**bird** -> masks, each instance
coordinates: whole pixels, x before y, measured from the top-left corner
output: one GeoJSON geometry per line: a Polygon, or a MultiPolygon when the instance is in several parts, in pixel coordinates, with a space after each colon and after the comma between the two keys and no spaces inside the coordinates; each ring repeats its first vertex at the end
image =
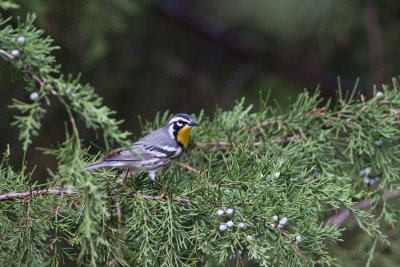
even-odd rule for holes
{"type": "Polygon", "coordinates": [[[105,167],[115,167],[127,170],[127,175],[130,171],[141,172],[148,172],[151,180],[155,182],[156,171],[166,167],[179,157],[183,153],[187,147],[190,133],[193,126],[199,126],[190,115],[183,113],[178,113],[168,121],[167,125],[152,132],[136,142],[132,144],[130,149],[126,148],[118,148],[113,150],[109,153],[99,162],[90,164],[83,169],[90,170],[105,167]]]}

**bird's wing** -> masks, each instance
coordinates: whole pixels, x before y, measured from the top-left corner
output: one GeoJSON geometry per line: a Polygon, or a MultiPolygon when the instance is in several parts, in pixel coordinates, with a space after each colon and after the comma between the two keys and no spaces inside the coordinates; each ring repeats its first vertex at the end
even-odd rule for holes
{"type": "Polygon", "coordinates": [[[173,142],[175,142],[169,135],[166,131],[161,128],[144,137],[144,138],[133,144],[131,150],[124,148],[118,148],[114,150],[109,153],[104,157],[104,161],[137,161],[148,160],[156,158],[169,158],[175,156],[180,148],[176,146],[173,142]]]}
{"type": "Polygon", "coordinates": [[[182,151],[182,148],[178,146],[174,138],[170,136],[168,130],[168,126],[159,129],[146,136],[137,143],[142,144],[142,149],[147,153],[151,154],[154,157],[161,158],[165,158],[174,157],[182,151]]]}

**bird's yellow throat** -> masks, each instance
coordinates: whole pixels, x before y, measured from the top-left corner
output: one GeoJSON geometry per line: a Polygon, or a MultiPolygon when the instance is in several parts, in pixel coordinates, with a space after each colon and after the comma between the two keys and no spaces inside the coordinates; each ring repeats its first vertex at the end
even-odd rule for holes
{"type": "Polygon", "coordinates": [[[186,149],[188,142],[189,135],[192,128],[191,126],[185,126],[179,130],[177,137],[177,141],[183,144],[184,148],[186,149]]]}

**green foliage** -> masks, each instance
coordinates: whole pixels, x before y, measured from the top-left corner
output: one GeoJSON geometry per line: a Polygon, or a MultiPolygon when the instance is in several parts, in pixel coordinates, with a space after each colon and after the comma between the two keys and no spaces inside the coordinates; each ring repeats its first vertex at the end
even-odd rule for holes
{"type": "MultiPolygon", "coordinates": [[[[298,96],[284,113],[270,103],[269,99],[261,97],[258,111],[246,105],[244,99],[238,102],[232,110],[224,111],[218,108],[212,118],[202,114],[194,116],[201,126],[193,129],[188,150],[179,160],[200,171],[192,171],[174,164],[156,177],[166,190],[163,197],[145,173],[127,177],[126,183],[121,183],[116,169],[97,169],[91,172],[82,171],[83,167],[97,158],[81,147],[80,123],[102,135],[105,140],[127,146],[128,133],[119,129],[120,122],[113,118],[114,112],[102,104],[102,100],[91,86],[81,84],[78,78],[61,75],[52,53],[56,48],[49,37],[43,37],[43,32],[33,26],[34,16],[27,16],[26,20],[14,28],[4,19],[0,24],[0,43],[1,55],[21,76],[26,83],[26,92],[38,94],[28,103],[16,99],[10,107],[18,110],[22,115],[16,116],[14,124],[19,130],[23,150],[27,152],[34,142],[32,136],[40,134],[42,117],[51,103],[57,102],[62,104],[69,119],[65,128],[65,139],[55,148],[41,148],[45,154],[53,156],[57,163],[57,170],[49,170],[48,184],[33,183],[34,170],[28,171],[24,160],[18,172],[9,162],[9,149],[4,154],[0,168],[0,261],[6,265],[47,265],[56,266],[72,262],[83,265],[162,266],[196,265],[203,262],[209,265],[242,264],[243,255],[263,266],[335,265],[336,261],[326,247],[327,243],[337,244],[341,237],[341,229],[328,222],[337,209],[348,208],[372,245],[365,263],[371,264],[377,246],[387,246],[387,231],[383,232],[382,225],[395,222],[399,212],[398,206],[387,200],[387,194],[399,189],[400,166],[398,117],[400,112],[400,84],[395,78],[391,87],[383,86],[381,93],[369,100],[354,93],[339,98],[336,104],[323,104],[318,92],[311,94],[306,91],[298,96]],[[371,208],[365,211],[353,206],[365,200],[370,201],[371,208]],[[371,180],[378,175],[381,181],[371,180]],[[17,41],[23,35],[24,42],[17,41]]],[[[158,114],[154,120],[143,123],[143,135],[164,125],[170,117],[170,113],[158,114]]]]}
{"type": "Polygon", "coordinates": [[[14,104],[9,107],[14,108],[19,110],[23,115],[19,116],[14,116],[15,120],[11,125],[17,126],[20,130],[19,135],[19,139],[23,141],[23,149],[26,151],[30,143],[32,143],[31,136],[34,135],[38,135],[38,131],[41,125],[40,121],[43,116],[45,111],[38,102],[29,103],[25,103],[19,100],[13,99],[14,104]]]}
{"type": "Polygon", "coordinates": [[[1,0],[0,3],[0,8],[3,9],[7,10],[8,9],[14,9],[19,7],[19,5],[12,2],[13,1],[1,0]]]}
{"type": "MultiPolygon", "coordinates": [[[[19,100],[13,100],[14,104],[9,106],[20,111],[23,115],[15,117],[14,123],[20,130],[19,139],[23,140],[23,149],[26,151],[30,143],[33,135],[37,135],[37,131],[40,127],[40,120],[46,110],[43,106],[49,106],[54,98],[63,104],[70,118],[73,122],[73,127],[76,128],[74,116],[85,122],[86,126],[95,130],[102,129],[105,140],[114,140],[122,145],[127,145],[126,139],[129,133],[120,131],[118,125],[123,121],[117,121],[110,117],[116,113],[106,107],[102,106],[102,99],[95,94],[93,89],[89,84],[84,85],[79,82],[79,78],[73,78],[70,74],[66,80],[63,75],[58,75],[60,66],[55,64],[55,58],[50,53],[59,47],[52,45],[53,40],[49,37],[43,37],[43,30],[37,29],[33,24],[36,16],[28,15],[24,23],[20,23],[16,29],[6,24],[8,20],[0,20],[0,25],[5,25],[0,31],[0,46],[3,52],[1,55],[10,63],[12,67],[21,72],[23,78],[27,84],[25,89],[30,93],[31,103],[25,103],[19,100]],[[37,95],[32,98],[33,94],[37,95]]],[[[78,131],[74,130],[75,140],[79,143],[78,131]]]]}

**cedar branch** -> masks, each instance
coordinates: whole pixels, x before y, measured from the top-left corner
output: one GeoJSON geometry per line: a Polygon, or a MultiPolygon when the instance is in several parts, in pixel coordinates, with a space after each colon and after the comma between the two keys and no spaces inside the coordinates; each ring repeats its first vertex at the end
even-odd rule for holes
{"type": "Polygon", "coordinates": [[[190,171],[195,172],[193,173],[201,174],[200,170],[195,169],[195,168],[190,166],[190,165],[180,162],[175,162],[175,164],[187,169],[190,171]]]}
{"type": "MultiPolygon", "coordinates": [[[[78,195],[82,193],[78,191],[69,191],[61,189],[45,189],[43,190],[36,190],[29,192],[23,192],[19,193],[15,192],[5,193],[7,194],[0,195],[0,201],[4,201],[14,199],[22,199],[30,197],[34,197],[38,195],[78,195]]],[[[165,198],[165,196],[154,196],[143,194],[139,194],[132,192],[127,195],[128,198],[142,198],[150,200],[161,200],[165,198]]],[[[192,201],[188,199],[181,197],[174,197],[173,200],[178,202],[185,203],[190,203],[197,204],[197,201],[192,201]]],[[[111,195],[116,195],[116,193],[112,193],[111,195]]]]}
{"type": "MultiPolygon", "coordinates": [[[[333,216],[329,219],[333,225],[337,228],[340,228],[344,221],[348,219],[350,215],[350,211],[349,210],[344,208],[337,214],[333,216]]],[[[370,200],[364,200],[350,207],[353,209],[356,210],[364,209],[368,209],[372,206],[370,200]]],[[[389,191],[385,193],[385,198],[388,199],[394,198],[400,196],[400,190],[392,190],[394,191],[389,191]]]]}

